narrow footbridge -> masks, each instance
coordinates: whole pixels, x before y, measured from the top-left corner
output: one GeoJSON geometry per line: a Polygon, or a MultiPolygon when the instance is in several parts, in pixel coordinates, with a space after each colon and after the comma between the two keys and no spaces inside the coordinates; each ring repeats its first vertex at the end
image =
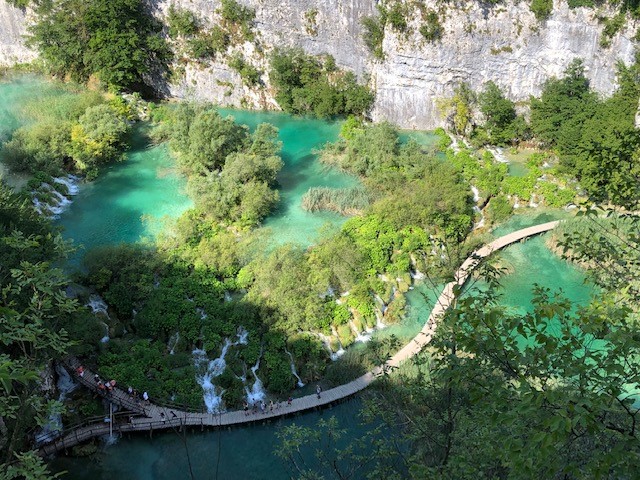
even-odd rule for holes
{"type": "Polygon", "coordinates": [[[445,286],[422,330],[403,348],[399,351],[386,363],[348,383],[322,392],[319,397],[315,394],[294,399],[290,404],[283,402],[264,412],[255,413],[240,411],[230,411],[222,413],[197,413],[140,401],[131,397],[128,393],[118,388],[109,393],[99,391],[92,372],[87,369],[82,377],[78,376],[75,370],[79,364],[77,359],[69,358],[65,365],[81,384],[106,398],[112,403],[131,413],[120,414],[111,421],[107,419],[86,423],[64,431],[59,437],[40,447],[40,454],[49,455],[69,448],[93,438],[113,433],[120,433],[175,429],[181,430],[186,427],[220,427],[252,423],[314,409],[320,408],[356,394],[371,384],[386,368],[395,367],[420,352],[431,340],[434,334],[438,320],[450,306],[455,298],[454,291],[456,286],[463,286],[473,270],[483,259],[499,249],[532,236],[552,230],[558,225],[558,220],[519,230],[501,237],[475,251],[461,266],[455,274],[455,280],[445,286]]]}

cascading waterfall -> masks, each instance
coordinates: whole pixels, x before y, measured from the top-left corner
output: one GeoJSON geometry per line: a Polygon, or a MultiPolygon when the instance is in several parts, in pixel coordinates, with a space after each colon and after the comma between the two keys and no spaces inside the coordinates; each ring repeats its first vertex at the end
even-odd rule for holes
{"type": "Polygon", "coordinates": [[[480,215],[480,221],[474,225],[474,230],[484,227],[485,223],[485,217],[483,213],[478,204],[479,200],[480,200],[480,196],[478,188],[472,185],[471,189],[473,193],[473,200],[476,204],[473,208],[474,212],[480,215]]]}
{"type": "Polygon", "coordinates": [[[217,387],[212,382],[213,379],[221,375],[226,367],[225,357],[229,348],[232,344],[230,340],[226,339],[219,357],[209,361],[205,350],[199,349],[193,350],[194,365],[196,370],[196,380],[202,388],[204,392],[203,398],[206,406],[209,413],[219,412],[222,401],[223,390],[218,391],[217,387]]]}
{"type": "Polygon", "coordinates": [[[493,155],[496,160],[497,161],[501,163],[510,163],[508,159],[504,156],[504,152],[502,148],[498,147],[494,147],[490,148],[487,148],[487,152],[488,151],[493,155]]]}
{"type": "Polygon", "coordinates": [[[38,190],[32,192],[33,197],[32,201],[35,208],[38,213],[47,215],[52,218],[58,218],[61,213],[66,210],[72,202],[71,197],[77,195],[79,191],[78,183],[80,178],[73,175],[68,175],[65,177],[54,177],[52,183],[64,186],[65,193],[59,191],[60,187],[47,183],[42,183],[38,190]],[[46,201],[41,200],[38,196],[40,190],[50,198],[46,201]]]}
{"type": "Polygon", "coordinates": [[[288,355],[290,358],[291,373],[297,378],[297,386],[300,388],[304,387],[305,385],[302,381],[297,372],[294,361],[293,355],[286,349],[285,350],[285,351],[288,355]]]}
{"type": "Polygon", "coordinates": [[[169,339],[167,344],[167,348],[169,351],[169,355],[174,355],[174,351],[180,339],[180,337],[179,332],[175,332],[169,339]]]}
{"type": "MultiPolygon", "coordinates": [[[[61,415],[58,411],[54,411],[49,416],[48,422],[44,425],[39,433],[35,435],[36,444],[41,444],[46,443],[58,437],[61,432],[63,427],[61,415]]],[[[68,394],[77,388],[78,384],[74,382],[72,378],[69,374],[66,369],[56,363],[55,370],[58,376],[58,378],[56,385],[59,392],[58,402],[63,403],[68,394]]]]}
{"type": "MultiPolygon", "coordinates": [[[[84,305],[90,307],[92,311],[96,317],[103,316],[107,318],[105,319],[110,319],[108,312],[108,307],[104,300],[100,296],[96,294],[90,294],[88,302],[84,305]]],[[[108,342],[110,340],[109,331],[109,327],[107,323],[103,321],[101,321],[105,329],[105,336],[102,337],[101,342],[104,343],[108,342]]]]}
{"type": "Polygon", "coordinates": [[[264,390],[262,382],[257,375],[257,371],[259,367],[262,354],[262,350],[255,365],[251,369],[253,375],[255,380],[251,388],[245,387],[245,390],[247,398],[247,402],[249,405],[253,405],[257,404],[265,399],[266,393],[264,390]]]}
{"type": "Polygon", "coordinates": [[[203,398],[206,406],[209,413],[216,413],[221,410],[223,390],[218,390],[217,386],[213,383],[213,379],[221,375],[224,371],[226,367],[225,357],[230,347],[247,343],[248,333],[243,327],[239,327],[237,334],[237,342],[232,342],[226,338],[219,357],[212,360],[208,359],[206,351],[201,349],[196,349],[192,351],[196,373],[196,381],[202,388],[204,392],[203,398]]]}

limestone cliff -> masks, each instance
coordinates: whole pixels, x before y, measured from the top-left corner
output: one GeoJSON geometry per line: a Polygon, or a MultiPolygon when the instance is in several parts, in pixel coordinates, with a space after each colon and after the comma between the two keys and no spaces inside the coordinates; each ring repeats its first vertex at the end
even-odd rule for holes
{"type": "Polygon", "coordinates": [[[4,66],[31,62],[37,55],[25,46],[23,36],[26,32],[26,16],[24,12],[9,5],[4,0],[0,0],[0,66],[4,66]]]}
{"type": "MultiPolygon", "coordinates": [[[[537,94],[547,78],[560,75],[571,59],[582,57],[593,86],[603,94],[610,94],[615,87],[615,63],[620,59],[628,63],[632,61],[634,52],[632,21],[611,40],[610,48],[602,48],[599,43],[603,29],[594,11],[586,8],[569,9],[565,2],[555,1],[553,15],[540,23],[529,10],[528,2],[510,2],[488,9],[475,2],[466,2],[463,7],[447,7],[443,15],[444,36],[435,43],[426,42],[418,31],[421,20],[419,11],[414,7],[408,34],[398,34],[387,25],[383,46],[385,57],[383,61],[375,60],[363,44],[361,19],[376,14],[376,0],[239,0],[256,11],[257,42],[232,47],[264,72],[268,70],[268,54],[275,46],[299,46],[311,54],[329,53],[334,57],[338,66],[353,70],[361,79],[369,81],[376,94],[376,101],[372,113],[375,120],[386,119],[404,128],[430,129],[441,123],[436,106],[436,98],[449,96],[459,82],[466,81],[475,89],[480,89],[486,81],[493,80],[515,101],[526,101],[530,94],[537,94]]],[[[240,76],[221,60],[205,63],[188,62],[183,74],[169,90],[173,96],[208,99],[227,105],[261,108],[277,108],[265,74],[266,89],[243,86],[240,76]]],[[[25,15],[0,0],[0,65],[32,60],[34,54],[24,46],[21,35],[24,31],[25,15]]],[[[153,3],[158,16],[165,16],[170,4],[195,11],[205,24],[213,25],[217,19],[218,0],[158,0],[153,3]]],[[[441,8],[432,0],[424,0],[425,5],[437,10],[441,8]]]]}

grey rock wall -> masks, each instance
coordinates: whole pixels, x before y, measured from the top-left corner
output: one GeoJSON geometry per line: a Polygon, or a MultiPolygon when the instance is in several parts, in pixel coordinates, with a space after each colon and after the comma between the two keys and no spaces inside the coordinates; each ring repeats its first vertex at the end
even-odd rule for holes
{"type": "Polygon", "coordinates": [[[26,27],[25,12],[10,5],[3,0],[0,0],[0,66],[8,66],[17,64],[30,62],[36,58],[36,54],[25,46],[23,36],[26,32],[26,27]]]}
{"type": "MultiPolygon", "coordinates": [[[[467,2],[463,8],[447,8],[444,25],[445,35],[436,43],[425,42],[417,31],[422,21],[417,9],[408,35],[398,35],[388,26],[384,43],[385,60],[380,63],[371,56],[362,42],[361,18],[376,14],[375,0],[239,0],[255,9],[260,49],[249,43],[234,47],[256,66],[267,72],[269,52],[276,46],[298,46],[312,54],[331,54],[340,67],[352,70],[363,80],[369,81],[377,96],[372,113],[375,120],[388,120],[404,128],[431,129],[441,124],[436,105],[437,98],[448,97],[462,80],[479,90],[486,81],[493,80],[515,101],[526,101],[530,94],[538,94],[545,80],[560,75],[573,58],[583,57],[592,86],[606,96],[615,89],[615,65],[619,58],[628,64],[633,60],[635,26],[629,20],[625,29],[614,37],[609,48],[603,49],[599,44],[602,28],[593,10],[581,8],[572,10],[563,2],[556,0],[552,17],[539,23],[528,9],[528,2],[508,3],[489,9],[483,8],[476,2],[467,2]],[[316,11],[314,24],[309,23],[309,14],[316,11]]],[[[174,97],[206,99],[226,105],[260,108],[277,108],[267,76],[263,76],[266,89],[252,89],[243,85],[238,74],[226,66],[223,59],[205,64],[188,63],[183,77],[169,88],[174,97]]],[[[0,65],[28,61],[35,57],[24,45],[21,36],[24,32],[25,15],[0,0],[0,65]]],[[[218,0],[155,0],[156,14],[163,17],[171,4],[196,12],[204,22],[213,25],[217,19],[218,0]]],[[[436,10],[442,8],[433,0],[424,0],[427,6],[436,10]]]]}

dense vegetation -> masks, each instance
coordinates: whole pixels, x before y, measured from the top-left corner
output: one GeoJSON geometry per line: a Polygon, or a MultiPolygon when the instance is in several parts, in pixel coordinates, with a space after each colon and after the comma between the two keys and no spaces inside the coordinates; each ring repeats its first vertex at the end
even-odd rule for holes
{"type": "MultiPolygon", "coordinates": [[[[437,276],[450,274],[433,245],[448,245],[450,258],[461,258],[471,246],[458,245],[468,234],[472,217],[469,189],[457,171],[413,143],[401,147],[397,133],[389,126],[359,126],[331,149],[334,160],[366,144],[371,157],[365,180],[376,201],[369,207],[362,205],[364,215],[349,220],[338,233],[325,238],[308,251],[288,245],[266,252],[258,246],[262,234],[251,229],[273,204],[273,180],[281,164],[275,128],[262,124],[252,133],[208,107],[187,104],[157,113],[164,118],[155,135],[168,140],[187,176],[196,207],[182,216],[173,230],[152,249],[127,247],[105,248],[87,255],[85,282],[97,290],[111,306],[120,328],[134,333],[111,341],[99,359],[101,370],[164,398],[172,395],[177,401],[197,405],[200,401],[191,351],[200,347],[210,359],[218,355],[226,338],[233,342],[240,330],[248,331],[248,343],[231,347],[224,373],[213,380],[224,392],[226,405],[236,406],[249,386],[237,378],[260,360],[257,374],[271,392],[285,392],[295,385],[290,366],[290,352],[303,382],[314,381],[325,373],[330,353],[351,344],[357,334],[381,321],[391,324],[400,320],[406,302],[401,294],[409,290],[411,270],[419,269],[437,276]]],[[[348,365],[343,373],[332,366],[329,377],[340,383],[376,361],[378,347],[370,348],[359,366],[348,365]]]]}
{"type": "Polygon", "coordinates": [[[640,146],[640,135],[635,126],[635,117],[640,90],[640,80],[637,63],[629,68],[619,64],[618,71],[619,89],[609,98],[602,100],[591,90],[581,62],[575,61],[567,69],[563,78],[550,80],[545,86],[540,99],[531,99],[531,127],[534,134],[543,144],[557,151],[561,166],[568,172],[575,175],[590,197],[597,201],[609,201],[619,205],[636,206],[640,191],[640,168],[637,161],[637,153],[640,146]]]}
{"type": "Polygon", "coordinates": [[[34,452],[27,452],[31,446],[34,433],[47,422],[51,413],[61,411],[61,405],[43,395],[41,377],[51,366],[52,360],[58,359],[71,349],[77,353],[91,349],[97,340],[86,310],[80,309],[76,300],[67,298],[63,290],[69,280],[55,264],[65,257],[67,248],[57,232],[43,218],[36,214],[29,202],[12,193],[8,188],[0,184],[0,317],[0,442],[2,478],[47,478],[41,460],[34,452]],[[72,340],[80,340],[83,344],[73,348],[72,340]]]}
{"type": "Polygon", "coordinates": [[[212,220],[252,227],[265,217],[278,200],[278,192],[274,189],[277,174],[283,165],[279,155],[281,145],[277,138],[277,129],[270,124],[261,124],[252,135],[246,127],[234,123],[233,118],[224,118],[212,106],[181,104],[172,112],[156,137],[169,140],[169,145],[176,155],[179,164],[188,176],[189,182],[188,188],[199,210],[212,220]]]}
{"type": "Polygon", "coordinates": [[[44,0],[36,4],[37,21],[30,29],[31,36],[29,42],[36,47],[53,74],[84,82],[94,76],[107,87],[119,90],[123,89],[149,92],[153,91],[151,76],[163,76],[171,54],[161,33],[162,27],[152,16],[142,0],[115,0],[107,2],[99,0],[44,0]]]}
{"type": "Polygon", "coordinates": [[[71,87],[61,88],[59,94],[51,96],[44,101],[36,101],[28,103],[23,107],[25,116],[32,121],[13,132],[11,139],[3,144],[1,153],[3,160],[15,171],[48,176],[58,176],[65,172],[81,173],[91,178],[96,175],[100,166],[111,161],[122,159],[126,144],[126,136],[130,129],[128,120],[135,116],[131,107],[119,97],[107,97],[95,92],[77,92],[71,87]]]}
{"type": "Polygon", "coordinates": [[[449,127],[454,133],[467,136],[475,146],[493,145],[517,145],[525,142],[534,143],[550,152],[546,159],[532,157],[530,174],[526,179],[508,178],[505,193],[516,194],[525,200],[535,190],[547,199],[549,205],[558,205],[564,200],[572,200],[568,192],[563,192],[574,177],[589,199],[598,202],[607,202],[633,208],[637,205],[640,186],[640,171],[636,160],[640,146],[640,135],[635,126],[635,117],[640,90],[640,81],[637,62],[630,66],[618,65],[618,88],[610,98],[602,99],[591,89],[581,61],[575,60],[567,68],[563,77],[546,81],[540,98],[531,98],[531,115],[528,123],[516,113],[514,104],[506,98],[495,84],[489,82],[478,96],[463,84],[457,89],[453,97],[440,102],[440,107],[449,127]],[[553,175],[556,181],[535,188],[536,176],[544,162],[554,163],[554,155],[558,160],[558,168],[543,173],[553,175]],[[483,122],[479,125],[474,122],[474,114],[477,110],[483,115],[483,122]]]}
{"type": "Polygon", "coordinates": [[[272,83],[276,90],[275,98],[281,108],[286,112],[297,114],[311,114],[321,117],[328,117],[338,115],[363,115],[367,113],[373,102],[373,93],[365,86],[359,85],[353,73],[340,71],[336,66],[332,57],[314,57],[306,54],[300,49],[278,50],[272,55],[270,77],[272,83]]]}
{"type": "MultiPolygon", "coordinates": [[[[567,478],[625,478],[634,475],[640,448],[640,436],[636,426],[637,408],[633,406],[638,384],[638,365],[628,360],[639,355],[638,324],[633,320],[638,298],[635,292],[606,291],[588,307],[576,309],[568,299],[543,287],[536,287],[530,313],[515,316],[499,306],[499,286],[492,280],[489,288],[461,298],[440,322],[432,346],[410,364],[383,378],[372,392],[362,417],[374,425],[363,441],[378,452],[374,458],[358,453],[345,455],[346,449],[334,441],[340,434],[340,424],[324,423],[317,428],[323,433],[323,443],[304,427],[290,427],[282,434],[283,442],[278,447],[300,478],[316,478],[305,466],[307,459],[300,445],[311,445],[322,470],[331,464],[333,473],[326,478],[338,478],[356,470],[361,478],[567,478]],[[381,430],[394,432],[379,441],[381,430]]],[[[579,251],[599,263],[604,250],[614,262],[627,262],[626,254],[609,249],[593,250],[592,234],[602,234],[597,220],[566,243],[573,251],[579,251]]],[[[637,283],[637,270],[616,278],[623,283],[632,276],[637,283]]],[[[614,239],[619,232],[614,228],[607,231],[614,239]]],[[[638,219],[632,220],[634,232],[638,232],[638,219]]],[[[631,240],[637,253],[637,235],[631,240]]]]}

